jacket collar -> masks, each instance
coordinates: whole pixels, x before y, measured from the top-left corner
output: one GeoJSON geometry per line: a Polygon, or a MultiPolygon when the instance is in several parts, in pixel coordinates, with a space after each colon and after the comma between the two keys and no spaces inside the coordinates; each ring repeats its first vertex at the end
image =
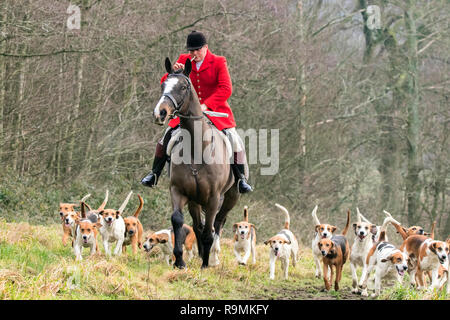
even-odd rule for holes
{"type": "Polygon", "coordinates": [[[201,72],[205,70],[210,67],[211,64],[213,64],[213,55],[210,51],[208,48],[207,53],[200,68],[200,70],[197,70],[197,67],[195,61],[193,64],[193,70],[196,72],[201,72]]]}

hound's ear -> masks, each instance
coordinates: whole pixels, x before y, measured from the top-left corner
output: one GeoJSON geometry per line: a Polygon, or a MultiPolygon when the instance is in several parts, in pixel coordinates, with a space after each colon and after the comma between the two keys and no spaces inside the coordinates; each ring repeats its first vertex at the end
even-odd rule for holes
{"type": "Polygon", "coordinates": [[[289,244],[291,244],[291,241],[287,240],[284,240],[284,243],[289,244]]]}
{"type": "Polygon", "coordinates": [[[183,74],[187,77],[189,77],[189,75],[192,69],[192,64],[189,58],[186,61],[185,66],[183,72],[183,74]]]}
{"type": "Polygon", "coordinates": [[[116,218],[118,218],[121,214],[119,210],[117,210],[116,213],[116,218]]]}
{"type": "Polygon", "coordinates": [[[256,230],[257,230],[256,226],[254,224],[250,224],[250,226],[256,230]]]}
{"type": "Polygon", "coordinates": [[[158,237],[157,238],[159,243],[164,243],[168,242],[168,236],[167,234],[163,234],[158,237]]]}
{"type": "Polygon", "coordinates": [[[271,242],[272,238],[269,239],[265,241],[264,242],[265,245],[269,244],[271,242]]]}
{"type": "Polygon", "coordinates": [[[436,248],[437,244],[435,241],[433,244],[432,242],[429,246],[430,250],[434,253],[436,253],[436,248]]]}
{"type": "Polygon", "coordinates": [[[94,225],[94,226],[98,228],[101,228],[102,226],[102,224],[98,222],[94,225]]]}
{"type": "Polygon", "coordinates": [[[332,230],[331,232],[334,233],[337,228],[336,226],[331,226],[332,230]]]}
{"type": "Polygon", "coordinates": [[[380,261],[384,263],[392,259],[392,255],[389,255],[389,256],[380,260],[380,261]]]}
{"type": "Polygon", "coordinates": [[[315,227],[315,231],[318,232],[318,230],[320,226],[321,225],[316,225],[315,227]]]}
{"type": "Polygon", "coordinates": [[[356,230],[357,223],[354,223],[353,226],[354,230],[356,230]]]}
{"type": "Polygon", "coordinates": [[[165,62],[165,66],[166,70],[169,74],[173,73],[173,70],[171,62],[169,58],[167,57],[166,56],[165,62]]]}
{"type": "Polygon", "coordinates": [[[372,224],[370,228],[370,232],[375,235],[376,235],[378,230],[377,231],[377,226],[373,224],[372,224]]]}
{"type": "Polygon", "coordinates": [[[233,232],[237,232],[236,231],[238,224],[236,223],[234,224],[233,225],[233,232]]]}
{"type": "Polygon", "coordinates": [[[101,216],[103,216],[103,214],[104,210],[101,210],[101,211],[97,213],[101,216]]]}

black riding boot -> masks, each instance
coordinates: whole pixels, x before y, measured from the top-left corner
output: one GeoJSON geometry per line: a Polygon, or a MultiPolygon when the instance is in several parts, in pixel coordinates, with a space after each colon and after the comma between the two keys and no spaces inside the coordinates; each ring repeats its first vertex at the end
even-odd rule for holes
{"type": "Polygon", "coordinates": [[[239,193],[247,193],[253,191],[252,187],[247,183],[245,176],[245,168],[244,164],[240,164],[235,163],[231,164],[235,178],[239,181],[238,184],[239,193]]]}
{"type": "Polygon", "coordinates": [[[152,187],[157,185],[158,179],[163,169],[168,158],[168,156],[166,155],[164,146],[159,143],[157,145],[157,150],[155,154],[155,157],[153,162],[152,171],[145,176],[141,181],[143,185],[148,187],[152,187]]]}

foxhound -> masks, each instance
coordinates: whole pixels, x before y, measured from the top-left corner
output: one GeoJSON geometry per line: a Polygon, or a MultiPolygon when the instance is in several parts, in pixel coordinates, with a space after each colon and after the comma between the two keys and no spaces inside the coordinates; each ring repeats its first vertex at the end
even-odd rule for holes
{"type": "MultiPolygon", "coordinates": [[[[357,210],[357,222],[353,224],[355,236],[351,249],[350,260],[350,264],[352,275],[352,293],[359,293],[358,284],[357,267],[359,266],[364,268],[366,258],[369,252],[373,246],[379,240],[373,241],[379,237],[379,230],[380,228],[373,224],[362,216],[358,207],[357,210]],[[365,221],[361,221],[363,217],[365,221]]],[[[396,222],[390,215],[386,219],[390,221],[396,222]]],[[[385,241],[387,241],[386,237],[386,233],[384,233],[385,241]]]]}
{"type": "Polygon", "coordinates": [[[422,235],[410,235],[403,243],[400,248],[404,252],[413,260],[414,258],[413,268],[410,273],[410,283],[415,286],[416,282],[416,274],[417,272],[419,285],[417,289],[423,289],[424,285],[423,272],[431,271],[432,278],[431,289],[439,289],[440,285],[438,277],[440,265],[446,267],[448,264],[448,258],[449,248],[447,242],[434,240],[422,235]]]}
{"type": "Polygon", "coordinates": [[[122,216],[122,213],[126,206],[131,196],[132,192],[131,191],[118,210],[110,209],[104,209],[99,212],[101,226],[99,230],[102,237],[103,244],[107,257],[111,256],[111,249],[108,244],[111,243],[116,242],[116,246],[114,250],[114,255],[120,255],[122,247],[125,237],[125,229],[126,231],[124,220],[122,216]]]}
{"type": "Polygon", "coordinates": [[[284,279],[288,279],[288,272],[290,259],[292,256],[292,263],[294,268],[298,259],[298,255],[299,247],[298,242],[294,234],[289,230],[290,224],[290,218],[288,210],[284,207],[278,204],[274,205],[284,212],[285,216],[285,221],[284,228],[276,235],[272,237],[264,242],[266,245],[270,243],[270,274],[269,276],[272,281],[275,277],[275,264],[277,259],[280,259],[284,275],[284,279]]]}
{"type": "MultiPolygon", "coordinates": [[[[172,229],[164,229],[156,232],[146,237],[146,238],[143,244],[143,247],[146,252],[150,252],[154,247],[160,245],[163,255],[164,259],[169,266],[171,265],[171,260],[174,261],[173,251],[174,245],[174,234],[172,229]]],[[[183,224],[182,228],[182,232],[183,236],[182,239],[187,257],[187,261],[191,260],[194,255],[194,252],[197,247],[196,240],[195,231],[194,233],[193,228],[186,224],[183,224]]]]}
{"type": "Polygon", "coordinates": [[[138,197],[140,202],[139,206],[135,212],[133,216],[131,216],[124,218],[125,228],[125,236],[124,241],[122,245],[122,253],[126,253],[126,246],[131,244],[133,254],[137,254],[138,248],[142,248],[143,238],[143,228],[142,224],[139,219],[139,215],[142,210],[144,202],[141,196],[139,194],[138,197]]]}
{"type": "Polygon", "coordinates": [[[248,222],[248,208],[246,205],[244,208],[244,220],[233,225],[234,239],[234,253],[237,260],[239,264],[246,265],[251,253],[252,257],[252,263],[255,264],[256,262],[256,227],[252,224],[248,222]],[[244,252],[244,256],[242,257],[240,252],[244,252]]]}
{"type": "Polygon", "coordinates": [[[389,215],[384,221],[381,229],[379,241],[372,246],[365,259],[365,263],[362,276],[361,277],[360,288],[362,289],[361,296],[368,296],[367,287],[367,280],[372,270],[375,269],[374,289],[373,298],[381,293],[381,284],[384,279],[394,279],[400,283],[402,283],[405,272],[408,270],[408,262],[409,258],[407,254],[398,249],[392,244],[386,241],[386,229],[388,224],[395,220],[389,215]]]}
{"type": "Polygon", "coordinates": [[[339,283],[341,279],[343,267],[348,258],[350,249],[349,244],[345,236],[348,230],[350,222],[350,209],[347,213],[347,222],[345,227],[341,235],[334,235],[330,238],[324,238],[319,241],[318,246],[323,258],[323,277],[326,291],[330,290],[333,279],[333,266],[335,267],[336,273],[335,284],[334,282],[335,291],[339,291],[339,283]],[[328,280],[328,270],[330,270],[330,277],[328,280]]]}
{"type": "Polygon", "coordinates": [[[97,242],[98,229],[101,225],[97,220],[96,216],[87,217],[85,211],[85,207],[84,202],[82,202],[81,215],[81,219],[79,218],[75,220],[76,227],[75,234],[74,247],[74,251],[77,261],[82,260],[82,247],[89,247],[91,256],[100,251],[97,242]]]}
{"type": "MultiPolygon", "coordinates": [[[[315,233],[314,237],[312,241],[312,249],[315,265],[315,278],[322,278],[322,268],[320,263],[322,260],[322,255],[319,249],[318,244],[320,240],[325,238],[330,240],[333,235],[333,232],[337,229],[335,226],[328,224],[322,224],[317,217],[316,213],[318,208],[317,204],[312,212],[312,217],[314,218],[315,226],[315,233]]],[[[329,275],[330,270],[327,274],[329,275]]]]}
{"type": "MultiPolygon", "coordinates": [[[[76,212],[75,207],[79,207],[81,202],[85,201],[85,200],[91,196],[88,194],[82,198],[79,203],[59,203],[59,212],[62,224],[63,231],[63,235],[62,240],[64,246],[67,246],[67,241],[70,237],[74,237],[75,225],[75,221],[76,217],[79,217],[79,213],[76,212]]],[[[73,245],[73,240],[72,243],[73,245]]]]}

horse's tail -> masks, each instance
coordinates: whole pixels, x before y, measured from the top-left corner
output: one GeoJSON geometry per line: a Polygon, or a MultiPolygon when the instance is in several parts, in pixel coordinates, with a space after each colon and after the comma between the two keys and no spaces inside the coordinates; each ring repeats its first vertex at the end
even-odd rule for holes
{"type": "Polygon", "coordinates": [[[248,206],[244,206],[244,221],[247,222],[248,222],[248,206]]]}
{"type": "Polygon", "coordinates": [[[284,227],[285,229],[289,229],[290,223],[290,218],[288,210],[284,207],[280,205],[277,203],[274,205],[276,206],[285,213],[285,223],[284,227]]]}

